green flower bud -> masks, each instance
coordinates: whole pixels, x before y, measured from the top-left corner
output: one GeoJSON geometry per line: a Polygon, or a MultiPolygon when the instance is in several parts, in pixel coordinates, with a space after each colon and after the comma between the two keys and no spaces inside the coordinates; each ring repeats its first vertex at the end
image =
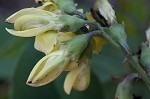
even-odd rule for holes
{"type": "Polygon", "coordinates": [[[140,58],[140,61],[143,66],[146,67],[149,77],[150,75],[150,47],[146,46],[148,45],[143,44],[140,58]]]}
{"type": "Polygon", "coordinates": [[[76,36],[72,39],[66,42],[63,43],[68,46],[68,50],[67,51],[70,56],[70,54],[73,55],[73,60],[75,60],[77,62],[80,57],[80,56],[84,50],[87,46],[91,37],[92,36],[90,36],[86,34],[81,34],[83,35],[78,35],[76,36]],[[76,45],[77,44],[79,45],[76,45]]]}
{"type": "Polygon", "coordinates": [[[75,16],[65,15],[60,16],[59,18],[62,22],[63,24],[64,22],[64,26],[63,29],[62,27],[60,31],[65,32],[72,31],[70,32],[75,32],[79,30],[85,23],[85,20],[79,18],[75,16]]]}
{"type": "Polygon", "coordinates": [[[113,23],[112,24],[109,28],[104,28],[104,30],[107,34],[108,33],[109,36],[116,42],[120,45],[120,47],[124,49],[128,52],[130,52],[129,45],[128,47],[127,40],[127,36],[124,30],[126,29],[124,29],[125,27],[124,23],[120,24],[116,22],[115,22],[113,23]]]}
{"type": "Polygon", "coordinates": [[[131,93],[132,86],[133,85],[131,85],[133,80],[138,77],[138,74],[132,73],[134,74],[131,74],[128,76],[120,83],[119,84],[117,88],[116,94],[115,95],[115,99],[133,99],[132,92],[131,93]]]}

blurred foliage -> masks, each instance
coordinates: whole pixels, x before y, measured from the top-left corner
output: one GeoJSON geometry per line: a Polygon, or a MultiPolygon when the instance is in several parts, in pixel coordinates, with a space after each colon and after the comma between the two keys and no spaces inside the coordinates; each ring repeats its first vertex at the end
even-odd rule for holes
{"type": "MultiPolygon", "coordinates": [[[[89,88],[85,91],[82,92],[72,91],[71,95],[66,95],[63,89],[64,78],[66,74],[64,73],[59,77],[54,82],[42,87],[36,88],[30,87],[25,84],[28,76],[31,70],[38,60],[43,57],[43,54],[35,50],[33,46],[34,42],[33,38],[25,38],[15,37],[9,34],[5,31],[5,27],[12,27],[5,23],[5,19],[3,19],[0,24],[1,25],[0,30],[1,30],[0,43],[0,81],[5,80],[10,82],[10,91],[4,94],[5,90],[9,87],[4,84],[5,83],[0,83],[0,99],[7,98],[5,97],[10,97],[10,99],[24,99],[28,98],[39,99],[52,99],[50,98],[57,99],[92,99],[97,97],[101,99],[113,99],[116,90],[117,84],[112,80],[112,76],[126,76],[127,74],[125,68],[122,63],[123,61],[123,56],[119,53],[112,47],[109,44],[105,46],[100,54],[93,57],[93,61],[91,78],[91,82],[89,88]]],[[[120,0],[114,3],[114,7],[116,11],[119,22],[125,21],[126,28],[126,32],[128,35],[128,40],[129,44],[134,52],[136,52],[140,43],[144,41],[145,35],[145,30],[148,26],[150,15],[149,9],[148,0],[120,0]]],[[[139,82],[134,84],[134,91],[136,96],[142,96],[142,99],[149,99],[150,95],[147,89],[143,83],[139,82]]],[[[79,3],[80,7],[84,6],[88,11],[89,9],[84,2],[85,0],[81,2],[83,3],[79,3]]],[[[92,0],[88,0],[88,6],[92,0]]],[[[80,0],[76,0],[79,2],[80,0]]]]}

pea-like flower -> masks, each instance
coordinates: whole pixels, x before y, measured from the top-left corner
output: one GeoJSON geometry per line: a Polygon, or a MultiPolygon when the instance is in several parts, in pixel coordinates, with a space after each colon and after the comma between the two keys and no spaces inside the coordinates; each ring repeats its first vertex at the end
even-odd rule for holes
{"type": "Polygon", "coordinates": [[[74,38],[70,40],[63,43],[60,49],[53,52],[47,55],[40,60],[35,66],[31,72],[29,77],[27,81],[27,84],[31,86],[38,87],[36,86],[41,86],[49,83],[56,79],[65,69],[69,63],[73,61],[78,62],[78,61],[80,58],[80,56],[84,50],[87,46],[88,43],[90,39],[90,36],[86,34],[82,34],[82,35],[75,36],[74,38]]]}
{"type": "Polygon", "coordinates": [[[58,43],[59,42],[71,39],[74,35],[74,33],[73,32],[77,31],[84,24],[84,20],[78,18],[74,16],[65,15],[57,14],[60,13],[60,10],[58,10],[56,5],[52,2],[45,2],[43,6],[36,8],[26,8],[19,11],[12,15],[8,18],[5,20],[9,23],[14,23],[14,30],[12,29],[6,29],[9,33],[15,35],[15,36],[28,37],[36,36],[35,43],[35,48],[40,51],[46,53],[44,54],[48,54],[53,50],[54,46],[55,48],[59,46],[58,43]],[[63,39],[64,40],[59,40],[60,34],[64,34],[60,32],[63,31],[65,36],[63,39]],[[72,32],[67,33],[69,32],[67,31],[72,31],[72,32]]]}

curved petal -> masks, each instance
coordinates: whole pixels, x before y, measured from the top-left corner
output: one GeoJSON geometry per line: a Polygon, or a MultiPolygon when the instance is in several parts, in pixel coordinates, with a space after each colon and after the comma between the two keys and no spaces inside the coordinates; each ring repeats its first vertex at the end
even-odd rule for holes
{"type": "Polygon", "coordinates": [[[59,8],[56,6],[57,5],[52,2],[45,2],[42,6],[38,7],[40,9],[53,12],[57,11],[61,11],[57,9],[59,8]]]}
{"type": "Polygon", "coordinates": [[[34,28],[36,28],[44,26],[50,23],[49,20],[51,19],[44,18],[46,17],[50,17],[48,15],[44,17],[43,17],[42,15],[37,15],[32,14],[28,15],[25,15],[20,17],[15,21],[14,25],[14,29],[17,31],[22,31],[34,28]]]}
{"type": "MultiPolygon", "coordinates": [[[[10,23],[14,23],[15,21],[15,20],[24,15],[31,14],[39,14],[39,15],[43,14],[46,15],[44,14],[48,15],[53,13],[47,11],[35,8],[26,8],[24,9],[23,9],[15,13],[6,19],[6,22],[10,23]]],[[[55,15],[54,13],[53,15],[55,15]]]]}
{"type": "Polygon", "coordinates": [[[30,77],[29,75],[30,79],[28,79],[27,84],[31,86],[36,87],[44,85],[49,83],[56,79],[63,71],[66,65],[68,64],[69,60],[68,58],[64,57],[63,58],[61,52],[60,55],[52,54],[54,55],[49,54],[45,59],[44,57],[45,61],[42,61],[41,63],[41,61],[38,63],[37,64],[33,70],[32,70],[31,74],[34,74],[32,73],[33,71],[35,76],[34,77],[30,77]],[[36,68],[40,68],[41,69],[40,70],[40,71],[36,72],[35,71],[39,70],[36,68]]]}
{"type": "Polygon", "coordinates": [[[52,21],[50,24],[40,27],[27,30],[23,31],[16,31],[11,29],[7,29],[6,27],[6,30],[11,34],[17,36],[26,37],[30,37],[39,35],[49,30],[53,30],[53,29],[55,25],[54,23],[53,25],[52,21]]]}
{"type": "Polygon", "coordinates": [[[73,85],[73,88],[79,91],[83,91],[83,90],[87,89],[90,83],[90,65],[82,64],[84,68],[82,70],[77,77],[73,85]]]}
{"type": "Polygon", "coordinates": [[[72,88],[76,79],[79,74],[84,68],[83,66],[79,66],[79,67],[73,70],[68,73],[65,79],[64,85],[64,89],[67,94],[70,94],[72,88]]]}
{"type": "Polygon", "coordinates": [[[93,39],[94,39],[93,46],[93,52],[97,54],[99,54],[99,53],[101,50],[104,44],[108,43],[107,42],[104,38],[96,36],[94,36],[93,39]]]}
{"type": "Polygon", "coordinates": [[[32,71],[29,76],[27,82],[31,82],[33,79],[40,71],[44,66],[48,58],[53,55],[62,55],[63,51],[57,51],[52,53],[48,55],[47,55],[40,60],[34,67],[32,70],[32,71]]]}
{"type": "Polygon", "coordinates": [[[35,49],[39,50],[40,51],[46,53],[44,54],[49,54],[53,49],[55,46],[57,42],[57,32],[53,31],[48,31],[48,32],[41,34],[37,36],[36,36],[34,45],[35,49]]]}

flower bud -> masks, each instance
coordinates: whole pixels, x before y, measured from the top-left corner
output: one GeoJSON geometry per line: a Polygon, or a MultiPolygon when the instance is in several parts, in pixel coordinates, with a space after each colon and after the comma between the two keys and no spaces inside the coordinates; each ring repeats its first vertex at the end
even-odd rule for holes
{"type": "Polygon", "coordinates": [[[65,53],[63,50],[59,50],[49,54],[50,55],[47,55],[40,60],[35,66],[31,72],[27,81],[27,83],[28,85],[36,87],[44,85],[49,83],[56,79],[62,72],[67,64],[69,63],[69,58],[64,56],[64,52],[65,53]]]}
{"type": "Polygon", "coordinates": [[[112,22],[116,20],[115,12],[108,1],[109,0],[96,0],[95,4],[94,5],[94,10],[99,11],[99,14],[103,16],[108,23],[109,24],[114,23],[112,22]]]}
{"type": "Polygon", "coordinates": [[[119,84],[117,88],[116,94],[115,95],[115,99],[133,99],[133,96],[131,91],[132,87],[131,85],[133,80],[136,78],[138,78],[138,74],[132,73],[134,74],[131,74],[128,76],[120,83],[119,84]]]}

